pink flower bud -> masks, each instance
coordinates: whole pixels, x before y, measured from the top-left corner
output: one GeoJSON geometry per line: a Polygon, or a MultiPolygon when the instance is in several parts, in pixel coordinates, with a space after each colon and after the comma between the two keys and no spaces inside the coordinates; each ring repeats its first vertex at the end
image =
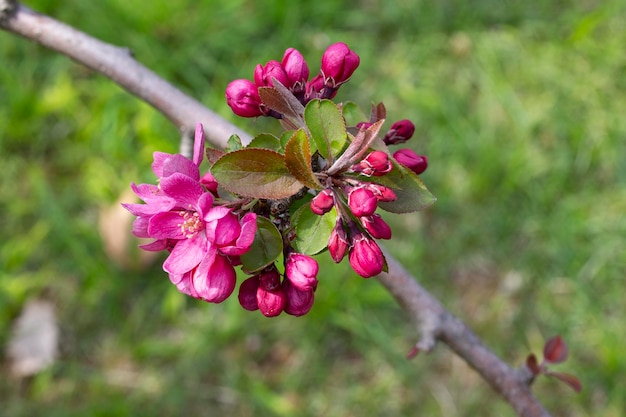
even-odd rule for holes
{"type": "Polygon", "coordinates": [[[243,308],[249,311],[254,311],[259,309],[257,298],[257,293],[260,283],[258,274],[245,280],[241,283],[239,289],[238,298],[239,302],[243,308]]]}
{"type": "Polygon", "coordinates": [[[272,270],[264,272],[259,275],[259,286],[256,295],[258,306],[262,314],[268,317],[274,317],[279,315],[283,310],[286,303],[286,296],[280,284],[280,275],[276,269],[272,269],[272,270]]]}
{"type": "Polygon", "coordinates": [[[379,184],[373,183],[366,183],[365,187],[372,191],[377,200],[381,202],[389,202],[394,201],[398,198],[393,190],[385,186],[379,184]]]}
{"type": "Polygon", "coordinates": [[[297,253],[291,253],[288,257],[285,268],[285,273],[287,278],[293,285],[293,286],[302,291],[316,290],[318,280],[316,278],[319,268],[318,263],[312,258],[306,255],[297,253]]]}
{"type": "Polygon", "coordinates": [[[243,79],[233,80],[227,87],[226,92],[226,97],[227,103],[235,114],[242,117],[256,117],[262,115],[261,106],[262,102],[258,93],[258,87],[251,81],[243,79]]]}
{"type": "Polygon", "coordinates": [[[380,151],[374,151],[369,154],[355,166],[354,170],[361,173],[366,176],[382,176],[391,171],[393,167],[386,152],[380,151]]]}
{"type": "Polygon", "coordinates": [[[361,129],[366,129],[372,126],[374,124],[370,122],[360,122],[356,124],[356,128],[361,129]]]}
{"type": "Polygon", "coordinates": [[[260,63],[255,67],[254,76],[254,81],[257,87],[274,87],[273,78],[277,79],[282,84],[285,86],[290,83],[288,77],[282,65],[277,61],[271,60],[263,67],[260,63]]]}
{"type": "Polygon", "coordinates": [[[427,169],[428,165],[427,157],[420,155],[416,154],[413,150],[406,148],[396,151],[393,155],[397,162],[406,167],[418,175],[422,173],[427,169]]]}
{"type": "Polygon", "coordinates": [[[373,240],[368,238],[361,233],[359,233],[353,236],[353,245],[350,249],[349,254],[349,262],[353,269],[361,276],[365,278],[371,277],[377,275],[382,272],[385,264],[385,259],[379,246],[373,240]]]}
{"type": "Polygon", "coordinates": [[[310,204],[311,209],[314,213],[318,215],[322,215],[326,213],[331,210],[334,204],[334,199],[332,190],[327,188],[318,193],[311,201],[310,204]]]}
{"type": "Polygon", "coordinates": [[[349,245],[347,232],[346,232],[344,227],[343,220],[339,217],[334,228],[331,233],[328,243],[328,249],[330,254],[332,258],[335,263],[339,263],[344,257],[348,249],[349,245]]]}
{"type": "Polygon", "coordinates": [[[390,239],[392,235],[391,229],[389,226],[379,214],[374,214],[370,216],[364,216],[360,218],[361,223],[370,234],[373,237],[377,239],[390,239]]]}
{"type": "Polygon", "coordinates": [[[309,312],[313,305],[314,301],[314,290],[303,291],[297,288],[288,280],[284,280],[282,285],[283,287],[283,291],[286,296],[286,304],[283,310],[288,314],[296,316],[301,316],[309,312]]]}
{"type": "Polygon", "coordinates": [[[323,55],[321,69],[325,79],[325,83],[333,88],[347,81],[359,65],[360,61],[359,56],[344,43],[339,42],[332,45],[327,48],[323,55]]]}
{"type": "Polygon", "coordinates": [[[403,143],[405,142],[413,136],[415,130],[415,126],[410,120],[404,119],[394,123],[383,139],[385,144],[389,145],[403,143]]]}
{"type": "Polygon", "coordinates": [[[209,170],[200,178],[200,183],[210,192],[214,195],[217,196],[218,186],[219,186],[216,180],[209,170]]]}
{"type": "Polygon", "coordinates": [[[288,79],[288,84],[284,85],[289,88],[303,89],[309,77],[309,68],[304,58],[300,52],[292,47],[286,50],[281,62],[288,79]]]}
{"type": "Polygon", "coordinates": [[[377,199],[372,191],[362,185],[351,189],[348,194],[348,204],[353,214],[357,217],[373,215],[377,208],[377,199]]]}

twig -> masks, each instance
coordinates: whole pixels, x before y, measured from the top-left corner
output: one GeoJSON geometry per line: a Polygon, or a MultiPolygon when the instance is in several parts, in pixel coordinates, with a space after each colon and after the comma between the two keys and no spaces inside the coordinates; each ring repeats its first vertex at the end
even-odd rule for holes
{"type": "Polygon", "coordinates": [[[219,147],[224,147],[229,136],[233,134],[239,135],[244,142],[249,138],[248,134],[210,110],[193,98],[184,93],[135,60],[128,48],[117,47],[103,42],[45,15],[36,12],[16,2],[8,0],[0,0],[0,27],[36,42],[67,56],[106,76],[134,95],[151,105],[164,115],[186,135],[192,134],[198,121],[205,126],[207,139],[219,147]]]}
{"type": "MultiPolygon", "coordinates": [[[[204,124],[208,140],[217,147],[224,147],[230,134],[238,134],[245,143],[251,137],[176,88],[136,61],[128,49],[106,44],[49,17],[35,12],[14,1],[0,0],[0,28],[20,35],[59,52],[105,75],[133,94],[147,102],[168,118],[186,134],[200,121],[204,124]]],[[[533,377],[525,366],[518,369],[513,369],[487,348],[465,324],[446,310],[439,301],[423,288],[390,253],[386,253],[389,270],[378,277],[383,286],[391,293],[416,324],[420,338],[415,347],[415,351],[431,351],[439,340],[446,344],[480,374],[514,409],[521,417],[549,417],[550,415],[528,389],[533,377]]]]}

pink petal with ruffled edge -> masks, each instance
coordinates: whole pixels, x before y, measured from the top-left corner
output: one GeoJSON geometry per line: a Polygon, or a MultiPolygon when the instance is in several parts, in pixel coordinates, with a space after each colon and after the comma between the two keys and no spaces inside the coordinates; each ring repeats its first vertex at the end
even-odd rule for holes
{"type": "Polygon", "coordinates": [[[179,173],[187,176],[195,180],[199,181],[200,175],[198,167],[190,160],[182,155],[178,154],[174,154],[169,158],[164,161],[162,169],[162,174],[160,178],[168,177],[173,174],[179,173]]]}
{"type": "Polygon", "coordinates": [[[203,233],[197,233],[194,237],[178,241],[170,254],[163,264],[163,269],[170,274],[183,274],[190,271],[197,266],[203,259],[209,250],[208,243],[203,233]]]}
{"type": "Polygon", "coordinates": [[[223,301],[231,295],[236,285],[236,274],[234,269],[227,259],[219,255],[215,251],[211,254],[207,255],[195,271],[192,278],[192,284],[199,297],[208,302],[219,303],[223,301]]]}
{"type": "Polygon", "coordinates": [[[162,179],[160,183],[161,188],[166,195],[176,200],[180,207],[187,209],[196,207],[196,205],[199,199],[205,191],[199,182],[183,174],[176,173],[162,179]]]}
{"type": "Polygon", "coordinates": [[[234,246],[227,246],[219,248],[221,253],[232,256],[236,256],[241,255],[249,250],[250,247],[254,240],[257,227],[256,220],[257,215],[254,213],[247,213],[241,220],[241,231],[234,246]]]}

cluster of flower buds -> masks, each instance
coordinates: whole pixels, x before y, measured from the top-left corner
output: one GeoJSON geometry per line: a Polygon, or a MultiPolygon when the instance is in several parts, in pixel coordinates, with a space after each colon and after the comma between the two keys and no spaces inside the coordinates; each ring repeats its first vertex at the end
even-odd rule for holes
{"type": "Polygon", "coordinates": [[[281,61],[271,60],[264,65],[258,64],[254,71],[254,81],[239,79],[233,81],[226,87],[226,97],[227,103],[235,114],[242,117],[272,116],[278,118],[282,118],[280,114],[264,105],[259,94],[259,87],[274,87],[275,80],[288,89],[304,105],[313,99],[329,99],[335,96],[340,85],[348,81],[360,63],[360,57],[344,43],[335,43],[327,48],[322,57],[321,69],[317,75],[309,80],[309,68],[301,53],[297,49],[290,48],[286,50],[281,61]]]}
{"type": "Polygon", "coordinates": [[[328,249],[333,261],[339,264],[348,253],[349,263],[358,274],[365,278],[375,276],[382,272],[385,267],[384,257],[380,248],[373,239],[390,239],[392,234],[389,226],[376,211],[380,202],[390,202],[396,200],[396,195],[392,189],[380,184],[367,181],[361,181],[350,174],[358,173],[367,177],[374,176],[382,176],[390,172],[393,166],[386,152],[379,151],[372,151],[358,163],[344,173],[337,173],[327,180],[328,187],[319,192],[310,202],[311,211],[318,215],[323,215],[329,212],[332,208],[336,208],[337,216],[334,227],[328,241],[328,249]]]}
{"type": "Polygon", "coordinates": [[[260,273],[245,280],[241,285],[239,291],[239,302],[246,310],[253,311],[259,309],[266,317],[273,317],[279,315],[282,311],[295,316],[305,315],[313,306],[314,298],[314,293],[317,287],[317,275],[319,267],[314,259],[304,254],[290,253],[285,263],[285,277],[281,280],[281,276],[275,265],[270,266],[260,273]]]}
{"type": "Polygon", "coordinates": [[[356,273],[367,279],[387,270],[386,259],[376,239],[391,239],[391,228],[376,211],[380,208],[396,214],[421,210],[435,200],[418,177],[427,167],[427,159],[408,149],[401,149],[392,154],[387,146],[405,143],[416,130],[409,120],[397,121],[383,136],[380,130],[385,121],[386,111],[381,103],[372,109],[369,121],[348,127],[343,106],[331,101],[340,86],[348,81],[359,64],[359,57],[343,43],[335,43],[324,52],[319,73],[309,80],[309,68],[301,53],[292,48],[286,50],[281,61],[271,61],[254,69],[254,80],[236,80],[229,84],[226,93],[227,102],[235,114],[245,117],[270,116],[280,119],[285,131],[280,138],[269,134],[258,135],[246,147],[236,135],[230,139],[226,150],[205,149],[202,125],[196,127],[193,157],[189,159],[181,155],[155,152],[152,168],[158,179],[158,184],[132,184],[133,191],[146,204],[123,204],[136,217],[132,233],[141,238],[153,238],[152,242],[141,246],[144,250],[170,252],[162,267],[178,290],[194,298],[217,303],[224,301],[234,292],[237,280],[236,266],[246,275],[239,286],[238,299],[243,308],[251,311],[258,310],[269,318],[283,313],[298,316],[308,313],[313,305],[319,267],[313,256],[327,250],[336,264],[346,258],[356,273]],[[205,154],[211,170],[200,176],[200,166],[205,154]]]}

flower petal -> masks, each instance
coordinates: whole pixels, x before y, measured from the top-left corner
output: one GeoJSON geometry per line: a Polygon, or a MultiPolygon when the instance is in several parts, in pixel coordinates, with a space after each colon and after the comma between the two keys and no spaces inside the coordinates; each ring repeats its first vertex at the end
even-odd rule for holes
{"type": "Polygon", "coordinates": [[[206,239],[203,233],[199,233],[191,238],[178,241],[170,254],[163,264],[163,269],[170,274],[183,274],[190,271],[200,263],[206,255],[209,249],[206,239]]]}
{"type": "Polygon", "coordinates": [[[236,285],[236,274],[234,269],[225,257],[219,255],[214,251],[211,256],[206,256],[193,274],[192,282],[194,287],[200,298],[208,302],[219,303],[223,301],[231,295],[236,285]]]}
{"type": "Polygon", "coordinates": [[[184,220],[183,215],[186,211],[170,211],[156,214],[149,219],[147,228],[148,236],[157,239],[186,239],[183,226],[184,220]]]}
{"type": "Polygon", "coordinates": [[[204,190],[198,180],[195,180],[188,176],[180,173],[175,173],[167,177],[162,178],[160,184],[163,191],[166,195],[176,200],[179,205],[184,208],[187,209],[195,207],[204,190]]]}
{"type": "Polygon", "coordinates": [[[178,173],[185,175],[195,180],[199,181],[200,176],[198,166],[190,160],[184,156],[179,154],[176,154],[171,156],[171,157],[164,161],[162,169],[162,174],[161,178],[167,177],[173,174],[178,173]]]}

